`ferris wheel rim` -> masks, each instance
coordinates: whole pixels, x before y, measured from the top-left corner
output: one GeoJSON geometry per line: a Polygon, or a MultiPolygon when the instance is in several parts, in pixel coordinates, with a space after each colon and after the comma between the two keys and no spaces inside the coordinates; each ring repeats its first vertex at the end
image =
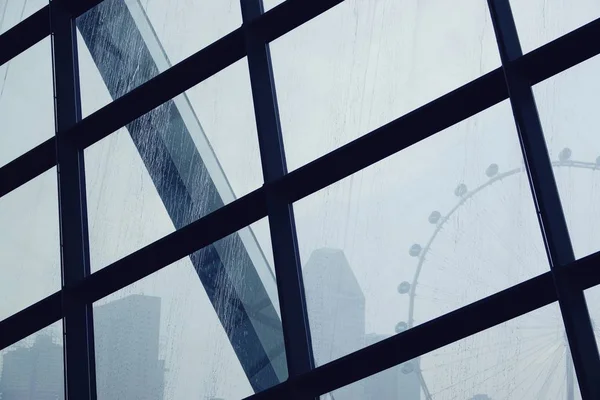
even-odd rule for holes
{"type": "MultiPolygon", "coordinates": [[[[454,193],[461,198],[445,215],[440,215],[434,231],[419,252],[417,267],[410,283],[410,287],[408,292],[409,298],[409,309],[408,320],[405,324],[407,329],[414,327],[414,308],[416,289],[417,285],[425,260],[426,256],[439,233],[452,216],[456,212],[469,200],[488,187],[499,181],[526,171],[524,165],[501,173],[497,172],[486,181],[476,187],[472,190],[468,191],[461,195],[454,193]]],[[[590,162],[567,159],[562,159],[551,163],[553,168],[567,168],[586,169],[594,171],[600,171],[600,157],[598,157],[595,162],[590,162]]],[[[424,392],[426,400],[432,400],[432,396],[422,372],[419,361],[414,370],[424,392]]],[[[566,148],[562,152],[568,150],[570,155],[570,149],[566,148]]],[[[489,168],[492,166],[499,167],[495,164],[491,164],[489,168]]],[[[462,182],[457,189],[462,185],[462,182]]]]}

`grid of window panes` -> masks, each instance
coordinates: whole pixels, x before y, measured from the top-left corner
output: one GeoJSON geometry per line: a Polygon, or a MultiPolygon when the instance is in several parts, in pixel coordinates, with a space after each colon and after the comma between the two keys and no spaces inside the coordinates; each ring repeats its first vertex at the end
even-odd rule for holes
{"type": "Polygon", "coordinates": [[[103,0],[6,0],[0,4],[0,218],[3,234],[0,244],[0,399],[328,399],[399,398],[411,400],[543,398],[561,400],[600,399],[600,359],[596,342],[600,309],[594,295],[600,278],[596,227],[600,221],[600,151],[593,107],[599,81],[592,72],[600,50],[600,6],[595,1],[527,0],[227,0],[223,1],[103,0]]]}

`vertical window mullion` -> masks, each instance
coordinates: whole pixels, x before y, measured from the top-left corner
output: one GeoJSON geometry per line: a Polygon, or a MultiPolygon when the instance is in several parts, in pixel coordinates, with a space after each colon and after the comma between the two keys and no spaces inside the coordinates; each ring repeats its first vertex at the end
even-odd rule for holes
{"type": "MultiPolygon", "coordinates": [[[[530,84],[514,65],[513,61],[522,56],[522,52],[509,0],[488,0],[511,104],[518,132],[526,168],[529,179],[553,277],[574,367],[577,375],[583,399],[600,399],[600,359],[583,291],[571,288],[568,280],[558,279],[558,271],[576,259],[573,250],[541,124],[530,84]]],[[[567,400],[573,400],[574,380],[572,374],[571,361],[567,353],[567,400]]]]}
{"type": "MultiPolygon", "coordinates": [[[[293,378],[309,371],[314,367],[314,363],[301,266],[297,241],[293,207],[286,199],[267,189],[267,202],[277,284],[289,376],[293,378]]],[[[287,171],[270,54],[268,43],[253,31],[251,22],[263,13],[262,0],[241,0],[242,12],[246,39],[247,55],[255,113],[264,180],[266,185],[286,175],[287,171]]]]}
{"type": "Polygon", "coordinates": [[[69,134],[70,129],[81,119],[81,109],[75,20],[65,1],[54,0],[50,1],[50,18],[52,37],[52,49],[54,80],[56,147],[58,182],[62,292],[64,349],[65,393],[68,400],[96,400],[92,310],[92,305],[82,302],[72,294],[72,289],[90,274],[90,268],[83,150],[77,147],[69,134]]]}

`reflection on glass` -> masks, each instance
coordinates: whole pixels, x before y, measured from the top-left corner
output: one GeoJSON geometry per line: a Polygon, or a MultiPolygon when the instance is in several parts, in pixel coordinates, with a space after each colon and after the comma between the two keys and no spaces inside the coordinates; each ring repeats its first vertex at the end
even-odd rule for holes
{"type": "MultiPolygon", "coordinates": [[[[52,64],[50,39],[46,38],[0,67],[0,121],[2,121],[2,133],[0,137],[0,166],[4,165],[30,150],[54,135],[54,110],[52,64]]],[[[0,12],[3,7],[8,7],[6,0],[4,4],[0,3],[0,12]]],[[[8,1],[9,5],[16,2],[8,1]]]]}
{"type": "Polygon", "coordinates": [[[0,352],[0,399],[7,400],[22,400],[29,399],[60,400],[64,399],[63,355],[61,322],[57,322],[26,338],[14,345],[0,352]]]}
{"type": "MultiPolygon", "coordinates": [[[[247,65],[245,58],[191,89],[183,95],[158,107],[86,150],[86,168],[92,269],[98,269],[171,232],[188,224],[262,185],[262,174],[247,65]]],[[[110,98],[106,85],[91,59],[82,54],[82,103],[84,109],[110,98]]],[[[248,245],[257,247],[256,243],[248,245]]]]}
{"type": "Polygon", "coordinates": [[[2,227],[0,231],[0,291],[2,298],[0,302],[0,320],[1,320],[61,289],[60,250],[59,241],[58,201],[56,169],[53,168],[10,193],[0,198],[0,219],[2,227]]]}
{"type": "Polygon", "coordinates": [[[445,1],[399,0],[366,1],[350,0],[344,2],[275,41],[271,45],[283,132],[289,169],[294,169],[486,73],[500,65],[494,33],[486,3],[478,0],[445,1]]]}
{"type": "Polygon", "coordinates": [[[320,365],[364,347],[369,334],[388,335],[407,329],[547,271],[548,265],[526,175],[523,171],[518,139],[508,102],[504,102],[437,134],[294,204],[309,316],[316,362],[320,365]]]}
{"type": "Polygon", "coordinates": [[[243,398],[287,379],[287,373],[280,319],[276,305],[276,289],[274,277],[259,279],[255,269],[263,254],[245,254],[239,232],[175,263],[140,281],[97,302],[94,306],[98,399],[170,399],[243,398]]]}
{"type": "Polygon", "coordinates": [[[113,81],[114,85],[108,85],[112,97],[117,98],[143,83],[206,46],[241,26],[241,12],[238,0],[211,1],[207,0],[198,1],[180,0],[166,2],[162,0],[106,0],[76,19],[80,36],[96,63],[105,81],[113,81]]]}
{"type": "Polygon", "coordinates": [[[454,399],[477,400],[528,399],[577,400],[581,399],[563,327],[558,305],[552,304],[520,317],[461,340],[358,382],[321,397],[321,399],[391,399],[414,400],[449,400],[454,399]]]}
{"type": "Polygon", "coordinates": [[[48,4],[48,0],[3,0],[0,4],[0,34],[5,32],[36,12],[48,4]]]}
{"type": "Polygon", "coordinates": [[[519,36],[522,49],[524,53],[528,52],[547,43],[600,17],[600,3],[595,0],[510,0],[512,10],[519,36]]]}
{"type": "Polygon", "coordinates": [[[595,57],[535,86],[534,92],[547,145],[553,164],[555,177],[576,257],[580,258],[600,250],[600,240],[598,234],[598,225],[600,221],[600,140],[597,133],[600,121],[595,105],[599,101],[600,81],[597,77],[597,71],[600,66],[600,57],[595,57]]]}

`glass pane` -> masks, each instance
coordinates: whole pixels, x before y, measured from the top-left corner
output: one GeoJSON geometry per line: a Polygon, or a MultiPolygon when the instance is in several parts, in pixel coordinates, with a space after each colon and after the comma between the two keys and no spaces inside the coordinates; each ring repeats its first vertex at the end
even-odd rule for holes
{"type": "Polygon", "coordinates": [[[600,250],[600,239],[597,233],[597,227],[600,221],[600,140],[597,134],[600,118],[595,106],[600,98],[600,80],[597,76],[597,72],[600,67],[600,57],[595,57],[535,86],[534,92],[550,156],[553,161],[555,176],[576,257],[580,258],[600,250]]]}
{"type": "Polygon", "coordinates": [[[600,337],[600,328],[598,324],[600,323],[600,286],[596,286],[591,288],[584,291],[585,296],[589,314],[591,319],[593,329],[595,334],[597,345],[600,345],[599,341],[600,337]]]}
{"type": "Polygon", "coordinates": [[[286,0],[263,0],[263,4],[265,12],[284,2],[286,0]]]}
{"type": "Polygon", "coordinates": [[[0,230],[0,253],[2,257],[0,263],[0,292],[2,296],[0,303],[0,320],[1,320],[59,290],[61,286],[61,281],[57,187],[56,168],[48,171],[8,194],[0,198],[0,219],[2,226],[0,230]]]}
{"type": "Polygon", "coordinates": [[[321,365],[365,346],[365,334],[387,335],[407,329],[547,271],[548,265],[526,175],[523,171],[518,139],[508,102],[504,102],[437,134],[294,204],[313,345],[317,364],[321,365]]]}
{"type": "Polygon", "coordinates": [[[81,37],[105,80],[112,81],[108,85],[112,98],[119,97],[165,70],[239,27],[241,23],[241,12],[238,0],[200,1],[178,0],[174,1],[152,0],[106,0],[77,19],[77,24],[81,37]]]}
{"type": "Polygon", "coordinates": [[[578,28],[600,17],[600,3],[595,0],[510,0],[511,6],[517,27],[523,52],[526,53],[578,28]]]}
{"type": "Polygon", "coordinates": [[[2,121],[2,134],[0,134],[0,166],[6,164],[54,135],[54,113],[52,63],[50,39],[46,38],[0,67],[0,121],[2,121]]]}
{"type": "Polygon", "coordinates": [[[500,65],[494,33],[486,3],[478,0],[461,0],[457,1],[435,0],[428,1],[410,0],[364,1],[348,0],[273,42],[271,46],[288,167],[292,170],[486,73],[500,65]]]}
{"type": "MultiPolygon", "coordinates": [[[[260,187],[263,181],[251,92],[245,58],[175,99],[164,104],[86,150],[86,164],[92,269],[96,270],[181,227],[260,187]]],[[[98,71],[90,68],[82,72],[82,98],[83,108],[109,97],[98,71]]]]}
{"type": "Polygon", "coordinates": [[[62,334],[62,323],[57,322],[26,338],[6,349],[0,351],[0,399],[5,400],[64,400],[64,380],[62,334]]]}
{"type": "Polygon", "coordinates": [[[536,399],[569,400],[581,399],[558,306],[552,304],[444,347],[405,363],[333,392],[333,396],[322,396],[321,399],[371,399],[440,400],[463,399],[467,400],[536,399]]]}
{"type": "Polygon", "coordinates": [[[0,34],[10,29],[48,4],[49,0],[3,0],[0,4],[0,34]]]}
{"type": "Polygon", "coordinates": [[[241,235],[251,233],[247,228],[183,259],[136,283],[97,302],[94,306],[95,337],[98,399],[179,399],[242,398],[285,380],[287,372],[274,275],[259,277],[257,272],[267,262],[262,253],[253,253],[244,248],[241,235]]]}

